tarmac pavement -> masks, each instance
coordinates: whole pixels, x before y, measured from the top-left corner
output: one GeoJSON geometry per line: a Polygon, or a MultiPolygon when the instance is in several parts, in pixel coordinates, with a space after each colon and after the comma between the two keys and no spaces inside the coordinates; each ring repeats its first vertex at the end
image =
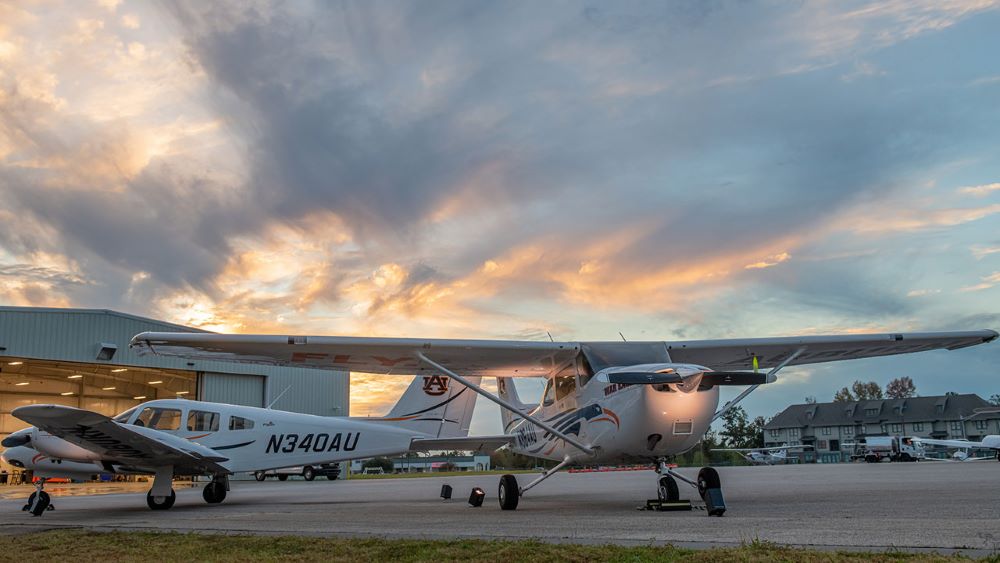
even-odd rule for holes
{"type": "MultiPolygon", "coordinates": [[[[980,554],[1000,552],[1000,462],[799,465],[719,468],[728,510],[723,518],[708,517],[702,509],[685,512],[637,511],[647,498],[655,498],[655,474],[651,471],[557,474],[525,495],[516,511],[500,511],[495,495],[499,475],[368,480],[235,482],[224,503],[210,506],[203,501],[200,488],[178,490],[175,508],[161,512],[148,510],[143,493],[52,497],[57,509],[35,518],[19,510],[24,500],[0,500],[0,533],[20,533],[53,528],[82,528],[98,530],[167,530],[251,534],[280,534],[440,539],[454,538],[525,539],[559,542],[717,546],[763,540],[788,545],[846,549],[965,550],[980,554]],[[472,509],[465,501],[474,485],[487,490],[484,506],[472,509]],[[445,502],[438,497],[443,482],[454,486],[454,499],[445,502]]],[[[695,489],[681,483],[681,496],[701,504],[695,489]]],[[[535,476],[516,475],[522,486],[535,476]]],[[[697,468],[680,470],[693,479],[697,468]]]]}

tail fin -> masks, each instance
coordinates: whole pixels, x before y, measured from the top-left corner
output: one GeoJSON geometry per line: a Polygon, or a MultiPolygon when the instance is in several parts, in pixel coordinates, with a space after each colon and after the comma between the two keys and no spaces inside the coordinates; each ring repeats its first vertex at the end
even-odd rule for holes
{"type": "MultiPolygon", "coordinates": [[[[498,393],[501,399],[509,403],[523,413],[527,413],[534,409],[537,405],[531,405],[521,402],[512,378],[506,377],[497,377],[497,381],[498,393]]],[[[523,418],[515,414],[506,409],[501,409],[501,415],[503,426],[504,434],[508,434],[516,423],[523,418]]]]}
{"type": "MultiPolygon", "coordinates": [[[[416,377],[386,417],[382,419],[398,426],[440,438],[467,437],[478,394],[470,389],[446,376],[438,375],[416,376],[416,377]]],[[[478,385],[481,377],[468,377],[471,382],[478,385]]]]}

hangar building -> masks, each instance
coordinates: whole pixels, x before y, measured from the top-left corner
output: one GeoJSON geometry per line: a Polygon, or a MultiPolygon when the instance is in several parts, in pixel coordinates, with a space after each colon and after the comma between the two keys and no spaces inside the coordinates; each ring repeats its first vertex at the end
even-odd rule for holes
{"type": "Polygon", "coordinates": [[[17,307],[0,307],[0,438],[28,425],[10,414],[18,406],[41,403],[61,404],[95,411],[112,416],[145,401],[161,398],[180,398],[263,407],[273,402],[273,408],[325,416],[347,416],[349,408],[349,373],[324,370],[268,366],[138,355],[127,347],[131,338],[142,331],[205,332],[198,329],[108,310],[17,307]]]}

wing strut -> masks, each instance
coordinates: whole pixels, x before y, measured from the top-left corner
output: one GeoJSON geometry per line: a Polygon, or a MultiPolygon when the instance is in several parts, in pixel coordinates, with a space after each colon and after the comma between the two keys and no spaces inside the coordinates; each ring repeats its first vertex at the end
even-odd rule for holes
{"type": "MultiPolygon", "coordinates": [[[[733,399],[729,401],[713,415],[712,423],[734,407],[757,388],[761,385],[755,384],[747,388],[733,399]]],[[[786,366],[805,351],[806,347],[800,347],[794,351],[791,355],[774,368],[767,373],[765,381],[771,382],[779,370],[786,366]]],[[[755,366],[757,362],[755,356],[754,361],[755,366]]]]}
{"type": "Polygon", "coordinates": [[[530,422],[548,432],[562,439],[569,444],[588,454],[593,455],[595,451],[590,447],[585,445],[532,416],[522,412],[513,405],[491,393],[452,371],[428,358],[419,351],[414,354],[418,360],[440,371],[505,409],[530,422]]]}

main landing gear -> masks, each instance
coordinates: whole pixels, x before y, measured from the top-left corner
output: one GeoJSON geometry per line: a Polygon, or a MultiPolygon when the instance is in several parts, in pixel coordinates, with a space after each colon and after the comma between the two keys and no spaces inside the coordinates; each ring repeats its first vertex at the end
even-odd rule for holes
{"type": "Polygon", "coordinates": [[[151,510],[165,510],[169,509],[173,506],[177,496],[172,488],[173,471],[173,467],[161,467],[156,469],[154,476],[153,486],[147,494],[147,504],[151,510]]]}
{"type": "Polygon", "coordinates": [[[702,467],[695,482],[678,473],[662,459],[657,464],[657,496],[660,501],[671,502],[679,500],[678,479],[696,488],[700,496],[705,503],[708,516],[721,516],[727,511],[721,488],[721,480],[716,470],[711,467],[702,467]]]}
{"type": "Polygon", "coordinates": [[[54,510],[54,506],[51,502],[50,496],[43,490],[45,479],[40,478],[35,486],[36,490],[28,498],[27,504],[22,507],[22,510],[31,513],[33,517],[41,516],[47,510],[54,510]]]}
{"type": "Polygon", "coordinates": [[[571,456],[566,456],[563,461],[552,468],[545,471],[537,478],[524,487],[519,487],[516,479],[513,475],[507,474],[501,477],[498,490],[498,495],[500,506],[502,510],[515,510],[518,505],[520,496],[552,475],[570,463],[572,459],[571,456]]]}
{"type": "Polygon", "coordinates": [[[203,491],[203,497],[206,502],[210,504],[217,504],[222,502],[226,497],[227,492],[229,488],[228,477],[226,476],[219,477],[216,477],[206,485],[203,491]]]}

